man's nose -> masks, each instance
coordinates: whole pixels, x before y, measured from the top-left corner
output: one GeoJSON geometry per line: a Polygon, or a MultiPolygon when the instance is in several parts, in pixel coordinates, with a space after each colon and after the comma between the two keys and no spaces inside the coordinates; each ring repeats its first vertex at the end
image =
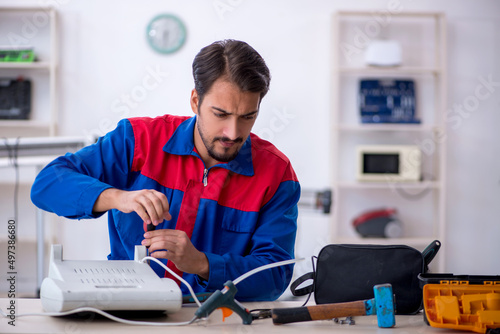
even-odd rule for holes
{"type": "Polygon", "coordinates": [[[225,126],[224,132],[224,136],[230,139],[231,140],[235,140],[239,138],[240,134],[240,127],[237,120],[233,119],[229,119],[225,126]]]}

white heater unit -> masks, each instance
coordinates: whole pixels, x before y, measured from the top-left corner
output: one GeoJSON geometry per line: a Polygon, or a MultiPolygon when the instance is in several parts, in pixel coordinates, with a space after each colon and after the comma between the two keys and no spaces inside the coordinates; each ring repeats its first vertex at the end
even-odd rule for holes
{"type": "Polygon", "coordinates": [[[63,312],[82,307],[92,307],[102,310],[114,311],[135,310],[155,310],[173,313],[179,310],[182,305],[182,294],[178,285],[171,279],[159,277],[148,264],[140,261],[146,254],[146,248],[142,246],[136,246],[134,260],[111,260],[107,261],[63,260],[62,245],[52,245],[50,259],[50,264],[48,277],[44,279],[41,286],[40,295],[43,308],[47,312],[63,312]]]}

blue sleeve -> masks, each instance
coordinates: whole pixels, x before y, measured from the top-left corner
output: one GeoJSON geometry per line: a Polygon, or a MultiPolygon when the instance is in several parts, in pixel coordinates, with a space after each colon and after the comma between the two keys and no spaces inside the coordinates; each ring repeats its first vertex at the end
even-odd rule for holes
{"type": "MultiPolygon", "coordinates": [[[[209,290],[219,289],[229,279],[233,280],[245,273],[260,266],[275,262],[293,259],[297,226],[297,220],[298,212],[297,205],[300,195],[300,184],[295,181],[286,181],[281,183],[278,189],[272,198],[262,209],[259,213],[259,224],[251,240],[249,255],[241,256],[230,254],[219,255],[206,253],[210,267],[209,280],[205,281],[198,280],[199,284],[203,285],[209,290]]],[[[267,301],[277,299],[285,290],[288,286],[292,277],[293,264],[265,270],[247,278],[237,285],[238,292],[235,297],[241,301],[267,301]]]]}
{"type": "Polygon", "coordinates": [[[126,185],[133,158],[134,146],[133,128],[128,120],[122,120],[118,124],[116,129],[102,137],[94,144],[86,147],[73,154],[69,153],[56,159],[47,165],[37,176],[31,190],[31,200],[37,207],[64,217],[76,219],[99,217],[103,213],[96,213],[92,211],[94,204],[101,192],[110,187],[122,188],[126,185]]]}

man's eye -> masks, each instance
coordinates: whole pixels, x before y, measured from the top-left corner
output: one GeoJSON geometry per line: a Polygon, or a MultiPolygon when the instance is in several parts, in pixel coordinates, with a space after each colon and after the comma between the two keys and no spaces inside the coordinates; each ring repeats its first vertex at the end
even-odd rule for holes
{"type": "Polygon", "coordinates": [[[215,116],[219,118],[224,118],[226,115],[227,114],[221,113],[214,113],[215,116]]]}
{"type": "Polygon", "coordinates": [[[253,120],[255,117],[255,115],[247,115],[249,116],[244,116],[244,119],[247,120],[253,120]]]}

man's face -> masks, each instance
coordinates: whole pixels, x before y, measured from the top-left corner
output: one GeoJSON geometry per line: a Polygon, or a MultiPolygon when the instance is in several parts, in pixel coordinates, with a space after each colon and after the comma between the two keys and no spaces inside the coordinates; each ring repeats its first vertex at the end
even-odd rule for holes
{"type": "Polygon", "coordinates": [[[223,78],[219,78],[205,95],[201,104],[199,102],[199,97],[195,89],[191,95],[191,106],[194,113],[198,115],[194,137],[196,147],[207,167],[211,167],[219,162],[228,162],[235,158],[249,135],[254,124],[259,110],[260,94],[252,92],[243,92],[234,84],[229,82],[223,78]]]}

